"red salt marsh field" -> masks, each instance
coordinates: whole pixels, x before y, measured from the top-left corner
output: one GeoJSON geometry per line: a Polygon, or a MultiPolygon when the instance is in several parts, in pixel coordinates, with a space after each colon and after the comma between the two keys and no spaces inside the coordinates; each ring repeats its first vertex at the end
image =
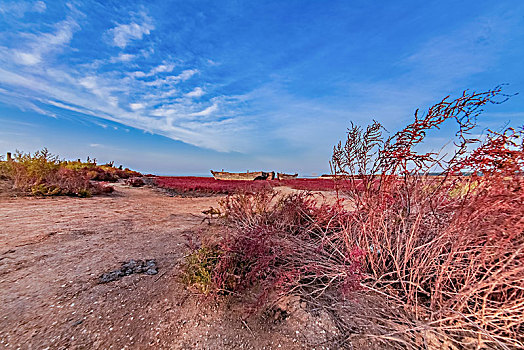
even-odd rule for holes
{"type": "Polygon", "coordinates": [[[342,190],[349,188],[352,184],[346,180],[318,179],[320,178],[305,179],[273,180],[263,180],[257,181],[245,180],[217,180],[211,177],[198,177],[182,176],[180,177],[157,177],[154,181],[159,187],[172,190],[181,193],[229,194],[244,190],[250,191],[262,189],[284,186],[299,190],[318,191],[333,191],[337,189],[342,190]]]}

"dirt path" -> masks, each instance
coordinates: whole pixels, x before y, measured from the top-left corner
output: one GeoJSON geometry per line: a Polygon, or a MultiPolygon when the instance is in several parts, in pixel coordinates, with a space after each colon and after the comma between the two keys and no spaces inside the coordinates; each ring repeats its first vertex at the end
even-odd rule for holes
{"type": "Polygon", "coordinates": [[[115,193],[109,196],[87,198],[36,198],[0,199],[0,348],[43,349],[141,349],[145,348],[164,349],[288,349],[301,348],[300,337],[278,326],[252,319],[243,321],[239,313],[201,302],[178,282],[179,264],[187,250],[184,235],[195,235],[199,228],[203,227],[201,210],[216,206],[217,198],[171,198],[148,188],[129,188],[117,185],[115,193]],[[120,263],[131,259],[156,259],[159,270],[157,275],[134,274],[106,284],[97,284],[98,277],[103,273],[120,268],[120,263]]]}

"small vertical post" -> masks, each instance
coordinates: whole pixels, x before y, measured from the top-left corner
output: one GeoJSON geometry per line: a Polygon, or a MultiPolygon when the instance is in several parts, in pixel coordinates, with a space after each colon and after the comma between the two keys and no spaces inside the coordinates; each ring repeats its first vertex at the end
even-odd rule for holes
{"type": "Polygon", "coordinates": [[[12,156],[11,152],[7,152],[7,161],[12,161],[12,156]]]}

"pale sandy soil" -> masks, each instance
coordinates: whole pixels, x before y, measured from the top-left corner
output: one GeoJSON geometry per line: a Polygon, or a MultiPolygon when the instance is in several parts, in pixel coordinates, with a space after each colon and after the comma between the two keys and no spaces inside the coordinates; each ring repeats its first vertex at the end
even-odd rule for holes
{"type": "Polygon", "coordinates": [[[172,198],[149,188],[133,188],[117,185],[115,194],[84,199],[78,198],[0,198],[0,348],[13,349],[145,349],[288,349],[309,348],[300,333],[282,324],[254,317],[243,320],[244,315],[230,305],[216,305],[203,301],[180,283],[180,263],[188,250],[185,235],[197,236],[199,230],[206,228],[201,211],[217,204],[217,197],[190,198],[172,198]],[[157,259],[159,271],[157,275],[134,274],[106,284],[97,284],[98,277],[103,273],[120,268],[120,263],[130,259],[157,259]]]}

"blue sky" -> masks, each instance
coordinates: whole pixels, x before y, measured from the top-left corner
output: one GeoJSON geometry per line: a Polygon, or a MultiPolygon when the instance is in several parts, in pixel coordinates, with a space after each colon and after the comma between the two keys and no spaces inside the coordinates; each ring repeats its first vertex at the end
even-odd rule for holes
{"type": "MultiPolygon", "coordinates": [[[[304,175],[327,173],[332,148],[344,135],[351,121],[365,125],[375,118],[393,132],[410,120],[415,109],[427,107],[447,95],[458,95],[463,89],[484,90],[507,82],[506,93],[521,92],[503,105],[489,106],[481,119],[481,128],[499,128],[508,123],[521,126],[524,121],[524,1],[305,1],[118,1],[0,0],[0,154],[14,150],[33,151],[45,147],[65,158],[94,157],[103,162],[112,160],[138,170],[161,174],[209,174],[208,169],[297,171],[304,175]]],[[[429,137],[424,148],[440,148],[453,132],[445,129],[441,135],[429,137]]]]}

